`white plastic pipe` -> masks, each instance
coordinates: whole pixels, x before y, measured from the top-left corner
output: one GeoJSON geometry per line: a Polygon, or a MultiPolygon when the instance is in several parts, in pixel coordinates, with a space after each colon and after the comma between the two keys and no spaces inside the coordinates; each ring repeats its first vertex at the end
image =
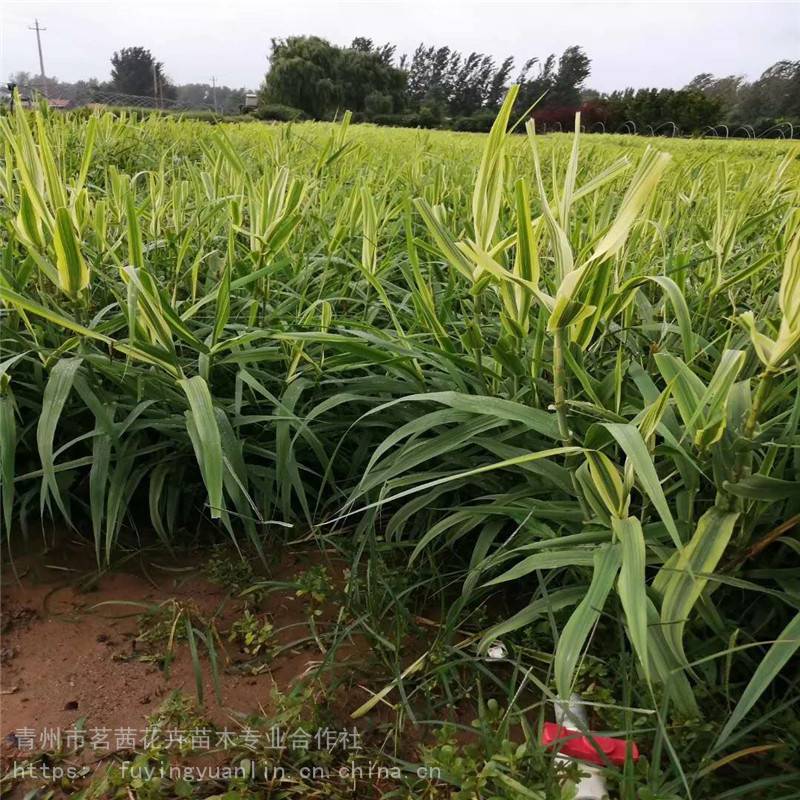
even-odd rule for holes
{"type": "MultiPolygon", "coordinates": [[[[567,765],[578,763],[582,774],[577,785],[577,792],[575,800],[608,800],[608,792],[606,782],[601,768],[576,759],[562,756],[556,756],[555,761],[560,764],[567,765]]],[[[561,701],[556,703],[555,712],[556,722],[560,725],[575,730],[588,731],[588,721],[580,695],[574,692],[567,702],[561,701]]],[[[504,661],[507,657],[507,649],[501,641],[495,640],[489,647],[485,656],[486,660],[491,662],[504,661]]]]}
{"type": "MultiPolygon", "coordinates": [[[[569,764],[578,763],[582,774],[584,774],[577,785],[577,791],[576,800],[607,800],[608,794],[606,782],[601,767],[558,755],[556,761],[562,764],[569,764]]],[[[588,731],[588,721],[580,695],[572,694],[568,701],[556,703],[555,712],[556,722],[564,727],[582,731],[588,731]]]]}

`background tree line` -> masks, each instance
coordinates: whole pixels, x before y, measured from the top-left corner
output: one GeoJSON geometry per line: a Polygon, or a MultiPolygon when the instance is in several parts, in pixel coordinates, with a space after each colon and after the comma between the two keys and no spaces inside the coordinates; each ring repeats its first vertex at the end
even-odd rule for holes
{"type": "Polygon", "coordinates": [[[800,61],[780,61],[768,68],[757,80],[749,84],[740,76],[715,77],[709,73],[700,74],[682,89],[627,89],[601,94],[586,86],[592,62],[580,46],[568,47],[560,56],[530,57],[515,76],[512,56],[497,64],[492,56],[476,52],[464,55],[450,48],[420,44],[411,56],[395,58],[396,48],[392,44],[377,45],[367,38],[355,38],[349,47],[340,47],[318,37],[298,36],[272,40],[270,63],[260,94],[260,115],[269,118],[328,118],[347,108],[358,118],[384,124],[413,125],[471,130],[488,130],[510,82],[520,84],[520,108],[534,107],[532,115],[542,129],[569,129],[574,123],[574,113],[580,109],[586,130],[632,130],[670,134],[677,129],[684,133],[700,133],[726,123],[733,134],[746,125],[757,135],[785,122],[800,125],[800,61]]]}
{"type": "MultiPolygon", "coordinates": [[[[260,91],[257,115],[267,119],[329,119],[348,108],[356,119],[391,125],[452,128],[458,130],[488,131],[511,81],[520,85],[519,108],[530,108],[540,130],[567,130],[573,126],[575,112],[581,110],[584,129],[671,134],[678,130],[685,134],[727,130],[733,135],[787,135],[795,124],[800,132],[800,61],[782,60],[767,68],[757,80],[748,82],[736,75],[718,77],[702,72],[681,89],[624,89],[601,95],[586,85],[591,73],[591,60],[580,46],[568,47],[560,56],[532,57],[514,74],[514,58],[508,57],[498,63],[491,55],[475,52],[464,55],[449,47],[420,44],[412,54],[397,57],[395,45],[377,44],[365,37],[357,37],[345,48],[315,36],[295,36],[271,41],[270,64],[260,91]]],[[[68,83],[47,77],[46,85],[26,72],[10,76],[22,89],[45,89],[47,94],[84,104],[111,92],[150,98],[158,105],[212,109],[224,114],[240,114],[247,89],[199,83],[176,85],[170,80],[162,63],[143,47],[128,47],[111,56],[111,79],[103,83],[95,79],[68,83]]]]}
{"type": "MultiPolygon", "coordinates": [[[[244,103],[244,96],[249,90],[244,87],[236,88],[208,83],[174,84],[168,76],[163,63],[157,60],[149,50],[141,47],[128,47],[114,52],[111,58],[111,76],[109,81],[100,81],[95,78],[73,82],[65,82],[49,76],[44,80],[27,72],[16,72],[9,77],[9,81],[17,85],[23,94],[40,92],[51,98],[58,98],[70,101],[74,106],[95,102],[109,103],[108,95],[128,95],[152,100],[154,105],[183,108],[215,110],[223,114],[239,114],[244,103]]],[[[120,98],[118,102],[123,105],[126,98],[120,98]]]]}
{"type": "MultiPolygon", "coordinates": [[[[441,126],[479,130],[488,129],[511,81],[514,61],[510,56],[498,64],[492,56],[476,52],[464,55],[450,48],[419,45],[412,55],[395,59],[396,47],[390,44],[376,45],[370,38],[355,38],[349,47],[339,47],[319,37],[297,36],[272,40],[270,63],[260,94],[261,113],[265,116],[306,116],[323,120],[346,108],[366,119],[386,124],[441,126]]],[[[541,62],[536,57],[527,61],[514,81],[521,84],[520,102],[527,107],[544,95],[537,109],[561,107],[576,109],[581,103],[580,90],[590,70],[590,60],[580,47],[570,47],[557,59],[553,54],[541,62]]]]}

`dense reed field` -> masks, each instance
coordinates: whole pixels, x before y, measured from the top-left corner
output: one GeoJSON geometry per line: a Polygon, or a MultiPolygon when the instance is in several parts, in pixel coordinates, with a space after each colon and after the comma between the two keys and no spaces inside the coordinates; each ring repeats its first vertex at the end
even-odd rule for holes
{"type": "MultiPolygon", "coordinates": [[[[648,758],[615,774],[618,797],[796,797],[800,634],[800,436],[800,161],[790,142],[654,140],[606,135],[539,135],[513,123],[513,88],[489,136],[327,124],[209,126],[175,119],[98,115],[85,119],[40,111],[1,117],[0,418],[4,548],[12,557],[43,519],[92,541],[99,567],[154,539],[167,552],[216,533],[256,560],[303,538],[335,546],[352,561],[370,632],[402,631],[386,653],[386,680],[434,681],[451,706],[468,696],[486,647],[498,637],[509,647],[513,676],[491,683],[509,705],[508,725],[528,719],[531,738],[548,700],[578,690],[607,710],[606,728],[637,737],[648,758]],[[402,648],[413,612],[441,606],[440,661],[402,648]],[[463,630],[480,646],[465,660],[463,630]]],[[[488,783],[463,797],[531,797],[488,783]]]]}

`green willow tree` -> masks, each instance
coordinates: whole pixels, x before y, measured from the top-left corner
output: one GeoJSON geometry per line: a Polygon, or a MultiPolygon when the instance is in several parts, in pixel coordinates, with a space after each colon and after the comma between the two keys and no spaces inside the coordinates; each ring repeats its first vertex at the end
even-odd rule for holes
{"type": "Polygon", "coordinates": [[[137,46],[123,48],[112,55],[111,60],[111,87],[116,91],[130,95],[151,96],[157,91],[159,95],[170,98],[174,97],[175,90],[165,73],[163,63],[156,60],[150,50],[137,46]]]}
{"type": "Polygon", "coordinates": [[[392,47],[374,48],[370,40],[360,38],[355,40],[352,47],[340,48],[319,37],[313,36],[298,36],[285,39],[273,39],[270,60],[270,68],[261,91],[261,104],[281,104],[298,108],[314,118],[325,118],[340,108],[356,111],[365,111],[367,97],[379,95],[386,98],[385,104],[393,110],[400,110],[405,86],[405,73],[391,65],[392,47]]]}

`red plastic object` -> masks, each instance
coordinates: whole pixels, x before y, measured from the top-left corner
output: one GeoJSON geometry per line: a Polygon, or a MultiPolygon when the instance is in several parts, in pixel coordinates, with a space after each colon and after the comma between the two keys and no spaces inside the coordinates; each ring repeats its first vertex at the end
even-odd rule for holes
{"type": "MultiPolygon", "coordinates": [[[[555,749],[561,755],[601,766],[606,764],[598,751],[602,751],[611,763],[620,766],[625,763],[627,744],[627,740],[598,736],[593,736],[591,740],[579,731],[556,724],[547,722],[544,726],[542,736],[542,744],[549,749],[555,749]]],[[[639,757],[639,750],[637,744],[632,742],[631,753],[632,760],[637,761],[639,757]]]]}

